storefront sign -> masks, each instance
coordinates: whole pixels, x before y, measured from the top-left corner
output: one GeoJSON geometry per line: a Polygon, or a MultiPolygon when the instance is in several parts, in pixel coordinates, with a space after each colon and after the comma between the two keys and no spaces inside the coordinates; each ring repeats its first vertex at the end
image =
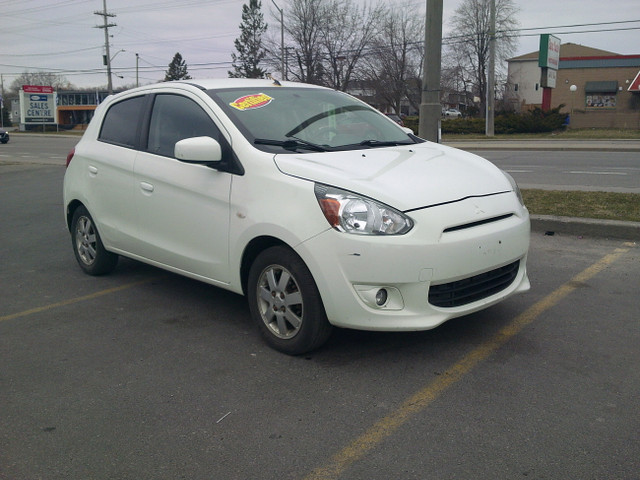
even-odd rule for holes
{"type": "Polygon", "coordinates": [[[53,87],[49,86],[36,86],[26,85],[22,87],[20,94],[20,115],[22,124],[55,124],[56,101],[53,87]]]}
{"type": "Polygon", "coordinates": [[[556,70],[559,68],[560,50],[561,42],[559,38],[549,34],[543,34],[540,38],[539,63],[539,66],[543,68],[548,68],[556,70]]]}
{"type": "Polygon", "coordinates": [[[542,68],[541,84],[542,88],[556,88],[557,71],[553,69],[549,68],[542,68]]]}

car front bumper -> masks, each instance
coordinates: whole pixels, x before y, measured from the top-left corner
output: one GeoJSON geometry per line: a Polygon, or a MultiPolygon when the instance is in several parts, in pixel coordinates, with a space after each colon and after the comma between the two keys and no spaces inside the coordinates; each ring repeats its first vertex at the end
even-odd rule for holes
{"type": "Polygon", "coordinates": [[[514,194],[507,194],[513,209],[505,211],[505,195],[469,199],[443,206],[419,210],[410,214],[416,223],[414,229],[404,236],[357,236],[330,230],[300,245],[298,250],[312,272],[322,297],[329,321],[336,326],[367,330],[424,330],[436,327],[448,319],[472,313],[498,303],[513,294],[530,289],[526,266],[530,229],[528,212],[518,204],[514,194]],[[380,297],[376,297],[381,289],[385,289],[386,301],[379,305],[380,297]]]}

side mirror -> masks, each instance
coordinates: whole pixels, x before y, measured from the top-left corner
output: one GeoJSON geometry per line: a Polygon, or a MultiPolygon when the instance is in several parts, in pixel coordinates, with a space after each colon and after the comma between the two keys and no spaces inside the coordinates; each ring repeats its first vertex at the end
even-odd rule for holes
{"type": "Polygon", "coordinates": [[[202,136],[183,139],[176,143],[174,153],[176,158],[181,161],[188,163],[199,163],[208,164],[222,161],[222,151],[220,143],[211,137],[202,136]]]}

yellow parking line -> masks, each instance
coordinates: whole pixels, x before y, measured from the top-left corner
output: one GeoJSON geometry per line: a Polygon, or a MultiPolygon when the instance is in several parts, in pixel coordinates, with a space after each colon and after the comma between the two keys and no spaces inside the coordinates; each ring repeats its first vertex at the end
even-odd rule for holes
{"type": "Polygon", "coordinates": [[[631,248],[617,248],[614,252],[607,255],[575,276],[569,281],[533,305],[517,317],[490,339],[470,352],[430,384],[410,397],[396,410],[380,420],[359,437],[331,458],[327,465],[320,467],[307,476],[304,480],[324,480],[337,479],[352,464],[361,459],[407,422],[416,414],[428,407],[443,391],[460,380],[481,362],[496,351],[544,312],[556,305],[582,283],[590,279],[628,252],[631,248]]]}
{"type": "Polygon", "coordinates": [[[83,296],[74,298],[39,307],[16,313],[3,316],[0,316],[0,322],[27,316],[60,307],[93,299],[107,295],[156,280],[158,277],[152,278],[126,284],[113,288],[107,289],[83,296]]]}

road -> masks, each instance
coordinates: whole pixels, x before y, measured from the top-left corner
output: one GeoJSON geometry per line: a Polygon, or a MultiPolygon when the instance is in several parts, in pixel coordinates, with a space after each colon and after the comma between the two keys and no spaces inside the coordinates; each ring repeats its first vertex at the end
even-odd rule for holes
{"type": "Polygon", "coordinates": [[[635,243],[533,233],[528,267],[533,290],[483,312],[451,321],[433,331],[396,334],[337,330],[324,349],[302,357],[287,357],[264,346],[253,326],[243,297],[125,259],[110,277],[87,277],[76,265],[63,219],[61,197],[63,169],[56,163],[0,159],[0,419],[0,480],[170,479],[430,480],[446,478],[637,479],[640,469],[639,412],[640,369],[637,280],[640,276],[640,251],[635,243]]]}
{"type": "Polygon", "coordinates": [[[508,172],[516,179],[520,187],[524,189],[576,190],[592,190],[640,194],[640,156],[639,152],[563,151],[489,151],[474,151],[508,172]]]}

